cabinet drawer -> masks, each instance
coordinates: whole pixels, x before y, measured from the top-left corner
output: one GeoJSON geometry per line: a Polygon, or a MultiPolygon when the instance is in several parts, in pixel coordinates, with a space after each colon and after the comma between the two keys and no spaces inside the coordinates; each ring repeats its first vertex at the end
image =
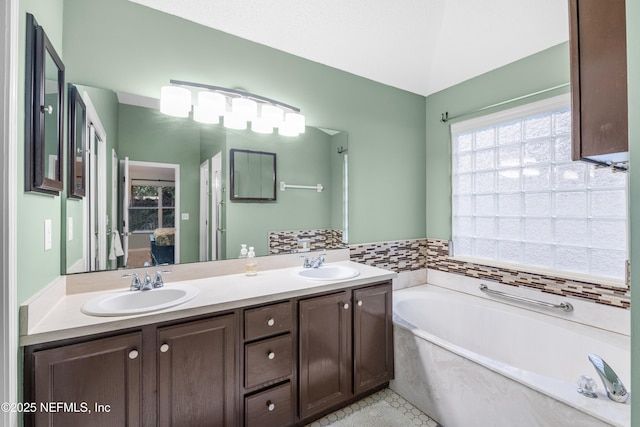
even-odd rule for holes
{"type": "Polygon", "coordinates": [[[291,375],[293,364],[293,341],[291,335],[287,335],[275,338],[265,340],[245,345],[245,388],[248,389],[264,383],[291,375]]]}
{"type": "Polygon", "coordinates": [[[245,426],[250,427],[255,426],[259,427],[266,426],[287,426],[292,424],[293,406],[291,401],[292,397],[291,383],[287,383],[245,398],[245,426]]]}
{"type": "Polygon", "coordinates": [[[292,326],[292,307],[291,302],[286,302],[282,303],[274,304],[268,306],[251,309],[245,311],[245,322],[244,331],[246,340],[251,340],[276,334],[289,331],[292,326]]]}

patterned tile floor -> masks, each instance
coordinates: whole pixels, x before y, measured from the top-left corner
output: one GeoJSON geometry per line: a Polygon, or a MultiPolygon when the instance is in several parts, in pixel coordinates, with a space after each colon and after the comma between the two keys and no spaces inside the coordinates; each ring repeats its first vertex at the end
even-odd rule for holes
{"type": "Polygon", "coordinates": [[[410,419],[414,426],[440,427],[440,425],[403,398],[388,388],[386,388],[351,405],[330,414],[307,425],[306,427],[311,427],[330,426],[340,420],[358,411],[366,411],[368,407],[381,400],[385,400],[403,416],[398,421],[397,427],[406,427],[406,419],[410,419]]]}

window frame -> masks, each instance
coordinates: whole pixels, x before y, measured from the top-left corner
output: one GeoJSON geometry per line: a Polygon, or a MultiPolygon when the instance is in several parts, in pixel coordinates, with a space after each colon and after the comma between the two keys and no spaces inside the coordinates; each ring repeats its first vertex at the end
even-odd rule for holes
{"type": "MultiPolygon", "coordinates": [[[[627,237],[625,250],[627,263],[625,275],[625,279],[594,275],[542,267],[533,265],[516,263],[494,259],[482,258],[463,255],[457,255],[453,244],[455,232],[454,225],[454,219],[456,212],[456,200],[454,196],[455,178],[455,135],[480,129],[545,113],[560,109],[572,107],[569,93],[552,97],[489,114],[450,124],[451,174],[451,214],[450,223],[451,227],[450,258],[457,261],[513,270],[559,278],[616,287],[627,288],[628,284],[629,239],[627,237]]],[[[625,216],[626,235],[629,236],[629,207],[628,196],[629,186],[628,177],[625,187],[626,208],[627,212],[625,216]]],[[[523,212],[520,218],[527,218],[523,212]]],[[[525,193],[521,188],[519,195],[525,193]]],[[[474,189],[470,194],[476,194],[474,189]]],[[[523,238],[519,242],[526,242],[523,238]]]]}
{"type": "Polygon", "coordinates": [[[163,206],[163,192],[164,188],[175,188],[175,184],[165,185],[154,183],[153,184],[146,183],[142,184],[131,184],[130,194],[133,201],[134,194],[133,187],[153,187],[157,188],[158,206],[134,206],[131,201],[129,205],[129,220],[132,224],[131,218],[132,212],[138,210],[138,211],[147,210],[155,210],[158,226],[157,228],[148,230],[131,230],[131,233],[136,234],[146,234],[153,233],[154,230],[160,228],[175,228],[176,214],[176,208],[177,200],[176,195],[174,192],[173,202],[174,200],[173,206],[163,206]],[[166,227],[163,223],[163,216],[164,218],[163,210],[167,210],[172,209],[174,213],[174,227],[166,227]]]}

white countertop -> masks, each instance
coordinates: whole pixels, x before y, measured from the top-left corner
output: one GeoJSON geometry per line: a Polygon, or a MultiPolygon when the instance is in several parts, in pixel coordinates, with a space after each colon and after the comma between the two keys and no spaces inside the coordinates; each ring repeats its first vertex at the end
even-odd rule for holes
{"type": "MultiPolygon", "coordinates": [[[[87,301],[100,295],[113,292],[113,290],[64,295],[49,304],[33,304],[29,309],[47,310],[36,317],[42,320],[33,325],[21,321],[20,345],[23,346],[101,333],[194,316],[218,312],[321,292],[330,291],[392,279],[398,275],[394,272],[349,261],[343,261],[326,264],[351,266],[361,273],[352,279],[329,281],[315,281],[303,279],[293,274],[299,267],[260,271],[255,277],[238,274],[190,280],[181,282],[197,287],[200,291],[196,298],[178,306],[155,312],[131,316],[109,317],[99,317],[87,315],[81,312],[81,308],[87,301]]],[[[169,275],[165,280],[165,286],[170,287],[171,281],[169,275]]]]}

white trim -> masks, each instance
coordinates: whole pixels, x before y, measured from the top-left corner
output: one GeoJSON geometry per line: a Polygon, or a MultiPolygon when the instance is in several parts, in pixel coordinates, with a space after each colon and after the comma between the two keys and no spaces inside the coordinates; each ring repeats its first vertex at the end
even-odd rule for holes
{"type": "MultiPolygon", "coordinates": [[[[1,335],[2,353],[0,371],[0,402],[18,402],[18,356],[19,352],[18,341],[17,263],[17,237],[16,233],[17,223],[17,176],[18,120],[17,116],[18,104],[17,96],[18,90],[18,45],[19,11],[18,0],[7,0],[0,9],[0,20],[4,29],[0,34],[1,69],[0,74],[0,100],[0,118],[3,130],[0,136],[2,140],[2,177],[0,185],[0,225],[3,237],[0,249],[0,275],[2,283],[0,293],[0,306],[2,329],[1,335]]],[[[18,414],[14,412],[0,412],[0,424],[9,427],[18,426],[18,414]]]]}
{"type": "MultiPolygon", "coordinates": [[[[174,181],[176,189],[175,196],[175,223],[174,264],[180,264],[180,235],[181,223],[180,198],[180,164],[139,161],[127,160],[128,162],[128,169],[132,166],[141,166],[153,168],[170,168],[174,169],[174,181]]],[[[129,172],[128,170],[124,172],[129,176],[129,172]]]]}
{"type": "Polygon", "coordinates": [[[567,93],[520,106],[504,110],[494,113],[463,121],[458,122],[451,125],[451,134],[461,133],[491,125],[516,119],[565,107],[570,107],[571,103],[570,93],[567,93]]]}

